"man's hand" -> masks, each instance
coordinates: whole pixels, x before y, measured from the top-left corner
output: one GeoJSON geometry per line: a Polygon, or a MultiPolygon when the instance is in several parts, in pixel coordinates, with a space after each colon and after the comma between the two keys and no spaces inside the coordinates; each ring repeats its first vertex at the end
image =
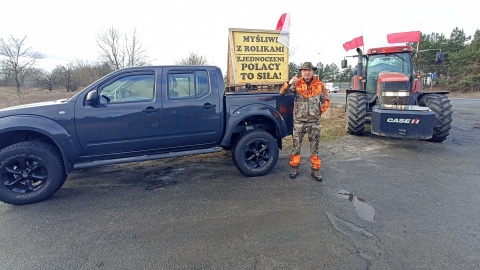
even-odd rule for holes
{"type": "Polygon", "coordinates": [[[292,85],[296,83],[299,79],[298,78],[296,73],[295,75],[289,82],[290,85],[292,85]]]}
{"type": "Polygon", "coordinates": [[[325,94],[321,94],[320,99],[321,103],[323,104],[324,103],[326,99],[326,95],[325,94]]]}

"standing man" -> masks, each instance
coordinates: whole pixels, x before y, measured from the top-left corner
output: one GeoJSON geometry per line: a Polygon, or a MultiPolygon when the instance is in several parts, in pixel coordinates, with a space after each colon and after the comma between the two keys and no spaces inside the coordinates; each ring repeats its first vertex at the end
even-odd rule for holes
{"type": "Polygon", "coordinates": [[[310,143],[310,160],[312,167],[311,176],[318,181],[324,180],[320,174],[321,162],[319,155],[319,147],[321,123],[321,114],[325,112],[329,106],[330,100],[325,85],[313,72],[318,69],[309,62],[305,62],[300,68],[301,76],[299,79],[296,75],[280,89],[280,94],[285,95],[289,93],[294,93],[294,116],[293,139],[293,146],[290,158],[290,163],[292,170],[290,174],[290,178],[297,178],[301,157],[300,153],[302,141],[305,134],[308,134],[308,138],[310,143]]]}

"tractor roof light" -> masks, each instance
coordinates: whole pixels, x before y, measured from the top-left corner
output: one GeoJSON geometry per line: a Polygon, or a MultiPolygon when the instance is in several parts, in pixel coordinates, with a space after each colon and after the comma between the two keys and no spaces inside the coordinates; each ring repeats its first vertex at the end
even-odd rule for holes
{"type": "Polygon", "coordinates": [[[412,52],[413,50],[411,46],[409,45],[405,46],[400,46],[382,47],[372,48],[367,51],[367,53],[368,55],[373,54],[385,54],[403,52],[412,52]]]}

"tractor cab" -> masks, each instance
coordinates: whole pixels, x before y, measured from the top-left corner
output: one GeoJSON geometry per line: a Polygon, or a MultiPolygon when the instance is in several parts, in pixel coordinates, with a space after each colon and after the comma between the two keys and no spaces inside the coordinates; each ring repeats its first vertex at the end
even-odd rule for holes
{"type": "Polygon", "coordinates": [[[366,92],[370,95],[378,97],[378,106],[386,109],[390,108],[401,109],[408,105],[416,105],[416,93],[421,91],[421,84],[417,77],[414,75],[412,54],[412,50],[411,46],[398,46],[392,47],[369,49],[367,52],[365,74],[366,81],[365,88],[366,92]]]}

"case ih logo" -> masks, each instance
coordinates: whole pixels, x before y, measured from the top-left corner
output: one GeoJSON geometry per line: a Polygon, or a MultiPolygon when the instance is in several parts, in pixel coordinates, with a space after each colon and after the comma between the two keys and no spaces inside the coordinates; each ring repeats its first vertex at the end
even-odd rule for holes
{"type": "Polygon", "coordinates": [[[412,119],[396,118],[389,118],[388,117],[387,122],[392,123],[397,123],[414,124],[419,124],[420,119],[416,118],[412,119]]]}

